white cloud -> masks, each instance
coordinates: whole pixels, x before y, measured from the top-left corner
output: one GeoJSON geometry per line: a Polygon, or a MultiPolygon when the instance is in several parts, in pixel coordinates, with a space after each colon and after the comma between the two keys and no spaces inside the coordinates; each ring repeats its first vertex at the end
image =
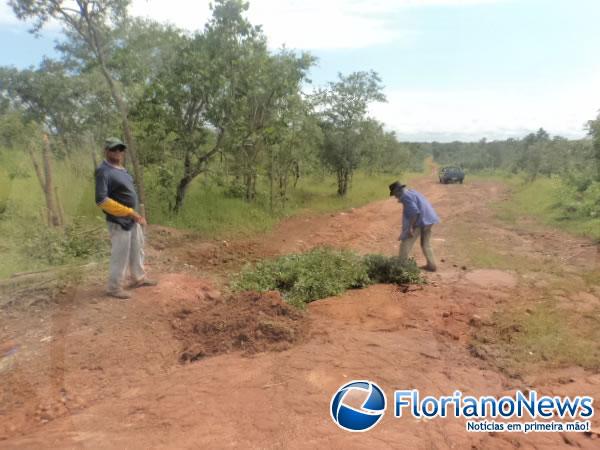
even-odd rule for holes
{"type": "MultiPolygon", "coordinates": [[[[362,48],[409,38],[412,33],[400,29],[388,19],[389,15],[405,8],[414,8],[438,5],[459,6],[490,3],[509,0],[250,0],[250,7],[248,15],[253,24],[262,24],[271,46],[275,48],[285,45],[290,48],[303,49],[329,49],[362,48]]],[[[133,15],[150,18],[162,22],[167,22],[188,30],[201,30],[211,14],[208,0],[133,0],[130,11],[133,15]]],[[[6,0],[0,0],[0,25],[15,25],[20,23],[14,15],[6,0]]],[[[57,24],[51,24],[51,28],[57,28],[57,24]]]]}
{"type": "MultiPolygon", "coordinates": [[[[22,21],[17,18],[12,9],[8,4],[8,0],[0,0],[0,25],[4,31],[9,31],[19,33],[25,30],[30,30],[34,22],[33,20],[22,21]]],[[[54,19],[50,18],[39,33],[41,35],[47,35],[55,38],[55,34],[61,31],[60,23],[54,19]]]]}
{"type": "Polygon", "coordinates": [[[374,117],[385,123],[387,127],[396,131],[402,140],[432,140],[447,141],[456,140],[503,139],[509,137],[518,137],[542,127],[552,134],[570,138],[580,138],[586,135],[584,128],[587,121],[597,116],[600,103],[600,81],[600,77],[585,83],[573,83],[567,87],[562,86],[546,87],[547,91],[531,89],[510,90],[422,91],[410,91],[394,90],[387,92],[388,103],[371,106],[371,112],[374,117]]]}
{"type": "MultiPolygon", "coordinates": [[[[308,49],[331,48],[360,48],[395,40],[402,34],[394,28],[379,13],[386,11],[380,6],[373,8],[374,14],[367,16],[360,11],[364,2],[335,0],[331,1],[306,0],[300,1],[256,0],[251,2],[248,17],[252,23],[262,25],[271,46],[275,48],[285,45],[289,48],[308,49]]],[[[201,29],[211,15],[207,2],[193,2],[189,0],[134,0],[131,9],[132,14],[174,24],[188,30],[201,29]]]]}
{"type": "MultiPolygon", "coordinates": [[[[329,49],[360,48],[400,40],[407,35],[404,31],[398,29],[387,17],[403,8],[442,5],[456,6],[495,2],[504,0],[251,0],[248,16],[253,23],[262,25],[272,47],[279,47],[284,44],[289,48],[306,49],[329,49]]],[[[131,14],[168,22],[188,30],[200,30],[211,15],[207,1],[179,0],[134,0],[131,9],[131,14]]]]}
{"type": "MultiPolygon", "coordinates": [[[[389,128],[396,130],[402,139],[477,140],[483,137],[493,138],[519,137],[542,126],[551,133],[569,137],[581,137],[585,135],[584,124],[596,115],[600,102],[600,76],[590,76],[583,80],[564,80],[561,86],[543,85],[511,89],[457,90],[451,88],[435,90],[387,90],[388,103],[372,105],[372,114],[389,128]]],[[[413,39],[417,31],[401,29],[389,19],[404,8],[421,8],[435,6],[459,7],[469,5],[511,1],[507,0],[250,0],[249,19],[256,24],[262,24],[272,47],[286,46],[292,48],[309,49],[331,49],[358,48],[391,42],[397,45],[413,39]]],[[[161,22],[168,22],[188,30],[202,29],[211,14],[207,0],[132,0],[131,13],[137,16],[148,17],[161,22]]],[[[9,28],[20,26],[6,0],[0,0],[0,24],[9,28]]],[[[600,70],[596,70],[593,75],[600,75],[600,70]]]]}
{"type": "Polygon", "coordinates": [[[7,0],[3,0],[0,4],[0,25],[11,25],[16,24],[19,22],[12,10],[8,4],[7,0]]]}

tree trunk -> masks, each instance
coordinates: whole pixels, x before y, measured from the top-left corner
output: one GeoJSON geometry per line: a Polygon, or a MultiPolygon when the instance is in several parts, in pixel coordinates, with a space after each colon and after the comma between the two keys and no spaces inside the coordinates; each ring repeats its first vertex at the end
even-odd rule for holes
{"type": "Polygon", "coordinates": [[[49,140],[47,135],[45,134],[43,139],[44,143],[43,148],[43,153],[44,173],[45,183],[43,187],[46,199],[46,203],[48,216],[48,223],[53,226],[57,227],[61,226],[60,216],[58,212],[54,197],[55,193],[53,183],[53,177],[51,161],[51,153],[49,140]]]}
{"type": "Polygon", "coordinates": [[[141,215],[146,216],[145,211],[145,190],[143,176],[143,170],[138,157],[136,145],[131,130],[128,117],[127,107],[102,60],[101,64],[102,72],[108,83],[111,91],[112,96],[120,112],[124,135],[124,137],[131,160],[140,203],[140,211],[141,215]]]}
{"type": "Polygon", "coordinates": [[[268,173],[269,181],[269,197],[270,211],[272,215],[274,208],[274,163],[273,150],[271,147],[270,152],[270,164],[268,173]]]}
{"type": "Polygon", "coordinates": [[[337,194],[342,197],[345,197],[348,189],[349,173],[348,169],[342,168],[343,169],[338,169],[337,173],[338,189],[337,194]]]}
{"type": "Polygon", "coordinates": [[[65,223],[65,219],[64,210],[62,206],[62,201],[61,203],[60,198],[57,185],[56,187],[55,185],[54,190],[55,199],[57,207],[57,211],[59,215],[60,223],[64,225],[65,223]]]}
{"type": "Polygon", "coordinates": [[[245,196],[245,200],[248,202],[252,202],[255,197],[255,186],[256,176],[253,172],[244,174],[245,196]]]}
{"type": "Polygon", "coordinates": [[[180,181],[177,188],[175,202],[173,209],[174,212],[177,213],[179,212],[183,204],[183,202],[189,186],[193,180],[193,177],[189,176],[184,176],[180,181]]]}
{"type": "Polygon", "coordinates": [[[349,183],[350,177],[350,173],[349,169],[343,168],[338,173],[338,195],[344,198],[347,194],[349,183]]]}
{"type": "Polygon", "coordinates": [[[282,207],[283,208],[285,208],[287,197],[288,176],[287,173],[284,173],[279,175],[279,195],[281,201],[282,207]]]}
{"type": "Polygon", "coordinates": [[[299,163],[296,161],[294,161],[293,164],[293,171],[294,179],[293,188],[296,189],[298,181],[299,181],[300,177],[300,170],[299,163]]]}
{"type": "Polygon", "coordinates": [[[187,150],[185,154],[184,165],[184,174],[179,183],[176,192],[175,203],[173,207],[173,212],[178,213],[182,207],[188,187],[195,178],[204,171],[206,163],[221,149],[221,145],[224,135],[223,129],[221,130],[214,147],[208,152],[199,158],[196,164],[192,167],[191,154],[192,150],[187,150]]]}
{"type": "Polygon", "coordinates": [[[55,200],[58,200],[57,193],[54,188],[53,183],[50,146],[49,144],[48,137],[45,133],[43,140],[43,151],[42,155],[43,167],[43,172],[32,150],[29,146],[27,149],[28,152],[35,170],[36,176],[44,193],[46,205],[46,220],[49,226],[59,227],[62,223],[59,211],[57,208],[55,200]]]}
{"type": "Polygon", "coordinates": [[[94,149],[91,149],[91,154],[94,170],[95,171],[98,167],[98,162],[97,155],[94,149]]]}
{"type": "Polygon", "coordinates": [[[32,162],[36,175],[37,178],[41,188],[44,189],[45,181],[38,163],[35,157],[31,148],[27,146],[27,151],[29,155],[32,162]]]}
{"type": "Polygon", "coordinates": [[[128,118],[128,113],[127,106],[115,82],[107,68],[104,53],[98,37],[96,28],[86,16],[90,30],[90,39],[89,43],[95,51],[100,67],[102,73],[109,87],[111,94],[119,111],[123,128],[124,137],[131,160],[138,193],[140,212],[142,216],[146,216],[145,211],[145,190],[143,176],[143,170],[139,160],[135,143],[128,118]]]}

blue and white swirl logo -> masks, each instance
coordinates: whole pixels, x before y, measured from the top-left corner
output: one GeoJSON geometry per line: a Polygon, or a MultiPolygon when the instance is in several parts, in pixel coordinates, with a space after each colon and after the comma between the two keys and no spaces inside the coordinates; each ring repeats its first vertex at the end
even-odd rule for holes
{"type": "Polygon", "coordinates": [[[340,428],[353,432],[362,432],[367,431],[374,427],[384,415],[386,406],[386,398],[384,393],[378,385],[370,381],[364,380],[354,380],[340,388],[333,396],[331,401],[330,410],[331,416],[333,420],[340,428]]]}

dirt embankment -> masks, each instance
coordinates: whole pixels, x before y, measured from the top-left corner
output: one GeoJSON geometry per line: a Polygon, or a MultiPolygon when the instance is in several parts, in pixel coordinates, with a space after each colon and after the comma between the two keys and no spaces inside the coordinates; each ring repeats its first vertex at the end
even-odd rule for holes
{"type": "Polygon", "coordinates": [[[585,325],[599,309],[578,307],[600,301],[600,288],[591,274],[597,269],[597,248],[586,241],[552,231],[519,224],[508,226],[495,220],[489,203],[508,195],[501,185],[487,181],[443,186],[426,177],[415,186],[430,198],[444,222],[435,228],[433,246],[441,262],[439,272],[429,276],[430,284],[403,292],[392,286],[380,285],[311,303],[307,315],[288,308],[276,294],[229,296],[220,293],[223,274],[250,260],[327,245],[388,254],[397,252],[401,208],[392,198],[339,214],[288,219],[270,234],[233,242],[203,242],[178,235],[177,231],[156,228],[150,236],[150,268],[162,282],[157,288],[141,288],[130,302],[102,298],[102,285],[83,286],[53,304],[26,311],[14,309],[4,312],[0,332],[1,352],[0,447],[5,448],[272,448],[543,448],[597,448],[596,435],[564,434],[465,433],[463,420],[397,420],[388,413],[376,428],[359,436],[338,430],[328,416],[329,399],[339,386],[350,379],[372,379],[386,390],[414,388],[431,395],[451,394],[456,389],[472,395],[506,395],[517,389],[536,389],[548,395],[600,395],[600,376],[595,370],[562,364],[534,364],[518,373],[498,367],[494,342],[475,347],[473,338],[480,330],[495,327],[496,312],[522,305],[531,309],[550,294],[569,306],[563,316],[585,325]],[[177,269],[180,273],[164,273],[166,268],[177,269]]]}

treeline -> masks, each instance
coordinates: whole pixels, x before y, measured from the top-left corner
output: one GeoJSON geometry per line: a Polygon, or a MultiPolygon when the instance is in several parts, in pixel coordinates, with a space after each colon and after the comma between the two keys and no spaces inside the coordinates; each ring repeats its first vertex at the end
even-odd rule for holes
{"type": "Polygon", "coordinates": [[[465,143],[461,142],[424,144],[425,150],[432,153],[435,161],[442,165],[457,165],[473,172],[488,170],[497,171],[523,176],[526,182],[532,182],[541,177],[558,177],[563,182],[564,190],[557,206],[563,206],[566,214],[578,214],[589,217],[600,217],[600,116],[588,123],[589,138],[572,141],[558,136],[550,136],[544,129],[540,129],[535,133],[531,133],[521,139],[511,139],[489,142],[484,139],[476,143],[465,143]]]}
{"type": "Polygon", "coordinates": [[[259,196],[267,197],[271,210],[284,208],[289,191],[307,174],[328,172],[336,176],[338,196],[346,196],[356,169],[396,173],[418,167],[424,158],[420,146],[403,144],[380,123],[368,116],[369,103],[385,101],[381,79],[373,71],[342,75],[322,88],[310,88],[309,71],[317,61],[310,53],[268,49],[265,33],[245,17],[249,4],[241,0],[216,0],[212,6],[212,16],[201,31],[190,33],[159,23],[128,17],[128,0],[80,0],[72,5],[60,0],[12,0],[10,4],[18,18],[34,22],[33,31],[39,30],[52,18],[63,26],[64,38],[58,45],[59,59],[45,59],[38,67],[22,70],[9,67],[0,68],[0,147],[37,155],[43,147],[43,134],[47,134],[53,158],[66,159],[88,155],[90,165],[99,163],[101,145],[108,135],[122,136],[129,148],[127,155],[143,203],[150,198],[171,214],[177,214],[183,206],[190,184],[203,173],[222,186],[227,186],[228,193],[253,203],[259,196]]]}

